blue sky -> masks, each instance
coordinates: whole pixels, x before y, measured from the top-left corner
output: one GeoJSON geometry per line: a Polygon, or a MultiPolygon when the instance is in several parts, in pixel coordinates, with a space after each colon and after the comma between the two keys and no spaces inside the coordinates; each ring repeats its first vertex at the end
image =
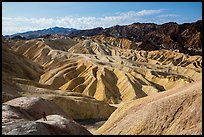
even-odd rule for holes
{"type": "Polygon", "coordinates": [[[81,29],[89,29],[97,27],[101,27],[105,28],[110,27],[116,25],[124,25],[131,24],[135,22],[145,23],[149,22],[159,24],[165,23],[170,21],[179,23],[194,22],[202,18],[202,2],[2,2],[2,31],[3,35],[11,34],[33,30],[43,29],[57,26],[61,27],[81,29]]]}

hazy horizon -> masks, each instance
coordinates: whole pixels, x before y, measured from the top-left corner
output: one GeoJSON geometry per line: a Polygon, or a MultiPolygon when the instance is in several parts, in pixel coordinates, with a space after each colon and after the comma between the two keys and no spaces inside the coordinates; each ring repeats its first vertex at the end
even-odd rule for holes
{"type": "Polygon", "coordinates": [[[202,20],[202,2],[2,2],[2,35],[8,35],[30,31],[40,30],[55,27],[73,28],[82,30],[83,29],[90,29],[98,27],[108,28],[117,25],[126,25],[138,22],[141,23],[154,23],[159,25],[164,23],[171,22],[175,22],[179,24],[186,23],[196,22],[198,20],[202,20]]]}
{"type": "MultiPolygon", "coordinates": [[[[3,35],[2,33],[3,36],[12,35],[20,33],[24,33],[32,31],[35,31],[48,29],[58,27],[59,28],[63,28],[68,29],[65,27],[54,26],[52,27],[42,29],[30,30],[22,32],[12,33],[14,34],[9,34],[3,35]]],[[[90,29],[75,29],[77,30],[88,30],[90,29]]],[[[102,26],[97,26],[99,27],[89,28],[91,29],[98,28],[102,26]]],[[[166,23],[159,24],[156,25],[161,25],[167,23],[170,23],[168,22],[164,22],[166,23]]],[[[194,22],[184,22],[187,23],[192,23],[197,21],[193,21],[194,22]]],[[[141,24],[144,22],[133,22],[136,23],[141,23],[141,24]]],[[[68,28],[70,29],[74,29],[76,28],[68,28]]],[[[150,22],[145,22],[148,23],[152,23],[150,22]]],[[[126,24],[126,25],[130,25],[131,24],[126,24]]],[[[101,28],[105,29],[105,27],[104,27],[101,28]]],[[[118,26],[122,26],[124,25],[120,25],[118,26]]],[[[106,28],[110,28],[108,27],[106,27],[106,28]]],[[[184,23],[179,23],[182,24],[184,23]]],[[[196,20],[198,21],[200,20],[196,20]]],[[[130,23],[132,24],[134,23],[130,23]]],[[[177,24],[179,24],[178,22],[177,24]]],[[[109,26],[111,27],[113,26],[109,26]]]]}

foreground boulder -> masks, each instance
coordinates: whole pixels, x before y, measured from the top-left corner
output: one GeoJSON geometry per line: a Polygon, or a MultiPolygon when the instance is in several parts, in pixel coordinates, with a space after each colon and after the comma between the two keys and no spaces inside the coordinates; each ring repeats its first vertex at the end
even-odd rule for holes
{"type": "Polygon", "coordinates": [[[38,119],[42,118],[42,113],[45,112],[46,112],[47,115],[56,114],[60,115],[66,118],[71,118],[61,110],[61,108],[56,105],[53,101],[47,100],[40,97],[20,97],[6,102],[3,104],[11,105],[9,106],[14,106],[20,108],[24,110],[30,115],[36,119],[38,119]]]}
{"type": "Polygon", "coordinates": [[[160,93],[150,96],[135,100],[125,104],[117,109],[110,117],[106,123],[101,127],[97,130],[97,134],[115,134],[113,135],[122,134],[130,134],[139,135],[137,134],[147,135],[176,134],[193,135],[198,134],[202,135],[202,81],[198,81],[190,84],[187,86],[183,86],[179,87],[160,93]]]}
{"type": "Polygon", "coordinates": [[[2,126],[2,133],[6,135],[91,135],[91,133],[81,126],[74,121],[69,119],[67,119],[59,115],[51,115],[47,116],[48,121],[36,120],[38,121],[29,121],[21,120],[17,122],[14,122],[8,123],[2,126]]]}
{"type": "Polygon", "coordinates": [[[48,121],[44,121],[41,119],[36,121],[41,122],[49,129],[51,129],[50,132],[54,134],[60,135],[64,134],[62,135],[91,135],[91,133],[74,121],[69,119],[67,119],[59,115],[51,115],[47,116],[47,118],[48,121]]]}
{"type": "Polygon", "coordinates": [[[7,135],[91,135],[91,133],[83,127],[77,123],[67,115],[56,105],[51,101],[46,100],[39,97],[21,97],[4,103],[2,107],[2,134],[7,135]],[[47,113],[46,119],[47,117],[47,121],[43,121],[42,119],[42,115],[40,115],[43,110],[47,113]]]}

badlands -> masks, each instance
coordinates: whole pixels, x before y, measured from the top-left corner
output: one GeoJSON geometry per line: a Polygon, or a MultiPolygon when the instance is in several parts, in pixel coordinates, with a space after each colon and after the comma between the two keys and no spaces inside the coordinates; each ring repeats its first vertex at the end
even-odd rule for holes
{"type": "Polygon", "coordinates": [[[81,37],[65,37],[53,36],[30,39],[8,39],[3,38],[2,45],[2,134],[9,135],[77,135],[140,135],[160,135],[167,134],[198,135],[202,134],[202,55],[190,55],[182,53],[177,50],[162,49],[158,50],[135,50],[141,43],[125,38],[119,38],[99,34],[101,35],[81,37]],[[44,121],[41,114],[45,111],[47,120],[48,121],[44,121]]]}

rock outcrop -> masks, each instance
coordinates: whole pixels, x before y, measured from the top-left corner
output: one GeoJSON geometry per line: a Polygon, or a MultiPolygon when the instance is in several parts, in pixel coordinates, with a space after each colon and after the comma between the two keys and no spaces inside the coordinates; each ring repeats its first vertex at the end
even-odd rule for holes
{"type": "Polygon", "coordinates": [[[57,114],[55,115],[60,115],[66,118],[71,118],[68,114],[64,113],[64,111],[60,109],[58,105],[56,105],[53,101],[42,99],[44,98],[38,97],[19,97],[6,102],[4,104],[16,107],[16,108],[20,108],[27,112],[28,114],[36,119],[38,119],[42,118],[42,113],[45,112],[46,112],[47,115],[52,115],[57,114]]]}
{"type": "Polygon", "coordinates": [[[22,98],[17,98],[8,102],[5,102],[2,107],[2,134],[7,135],[91,135],[91,133],[74,121],[68,116],[56,105],[52,102],[38,97],[20,97],[22,98]],[[42,112],[46,112],[47,116],[46,117],[47,121],[43,121],[42,118],[42,112]]]}
{"type": "Polygon", "coordinates": [[[202,134],[202,81],[198,81],[185,86],[178,87],[158,94],[131,101],[125,104],[118,108],[102,126],[97,130],[97,134],[110,134],[119,135],[117,134],[146,135],[176,134],[189,135],[198,135],[202,134]]]}

